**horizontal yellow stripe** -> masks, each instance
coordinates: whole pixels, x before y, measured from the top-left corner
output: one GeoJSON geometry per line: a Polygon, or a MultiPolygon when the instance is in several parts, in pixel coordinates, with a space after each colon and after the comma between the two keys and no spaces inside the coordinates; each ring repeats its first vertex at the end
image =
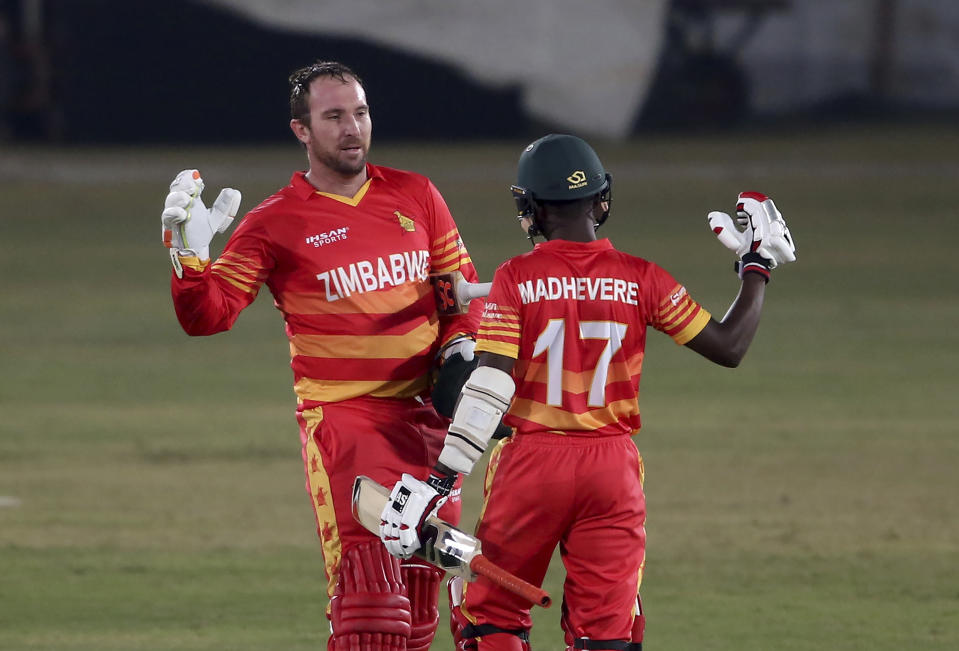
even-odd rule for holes
{"type": "Polygon", "coordinates": [[[182,267],[186,267],[194,271],[201,272],[209,265],[210,261],[209,259],[205,260],[201,260],[196,256],[178,256],[178,260],[182,267]]]}
{"type": "Polygon", "coordinates": [[[478,330],[478,334],[486,336],[499,336],[515,338],[519,336],[518,328],[515,330],[504,330],[488,328],[481,326],[478,330]]]}
{"type": "Polygon", "coordinates": [[[690,316],[691,313],[697,309],[698,305],[690,301],[689,302],[685,302],[674,312],[667,317],[663,319],[664,326],[667,330],[677,326],[690,316]]]}
{"type": "Polygon", "coordinates": [[[244,256],[232,251],[228,251],[223,253],[217,261],[223,263],[228,263],[246,265],[252,268],[259,268],[260,264],[251,258],[244,256]]]}
{"type": "Polygon", "coordinates": [[[685,308],[685,303],[677,305],[668,304],[662,307],[656,315],[661,323],[667,323],[671,321],[679,310],[685,308]]]}
{"type": "Polygon", "coordinates": [[[212,273],[221,277],[234,280],[235,281],[250,286],[258,284],[255,276],[247,273],[238,273],[228,268],[224,268],[222,265],[214,264],[212,269],[212,273]]]}
{"type": "MultiPolygon", "coordinates": [[[[459,250],[453,250],[451,253],[447,254],[441,252],[440,254],[431,253],[431,268],[445,267],[455,260],[459,260],[460,256],[459,250]]],[[[456,268],[463,265],[459,264],[456,268]]]]}
{"type": "Polygon", "coordinates": [[[294,390],[299,400],[311,400],[323,402],[332,402],[344,400],[364,395],[369,395],[375,397],[395,397],[402,398],[415,396],[423,393],[427,388],[427,378],[423,377],[412,380],[382,381],[327,381],[303,378],[295,383],[294,390]]]}
{"type": "Polygon", "coordinates": [[[672,336],[673,340],[679,345],[683,345],[687,343],[701,332],[709,322],[711,318],[711,314],[705,309],[701,309],[700,313],[693,319],[691,323],[680,331],[672,336]]]}
{"type": "Polygon", "coordinates": [[[545,426],[552,429],[563,430],[588,430],[597,429],[618,422],[620,418],[638,412],[638,407],[635,400],[621,400],[612,402],[605,408],[594,410],[580,414],[573,414],[561,408],[552,407],[529,399],[514,398],[509,411],[519,417],[545,426]]]}
{"type": "Polygon", "coordinates": [[[445,242],[450,241],[455,242],[459,239],[459,235],[457,229],[453,229],[444,234],[438,236],[432,243],[432,248],[435,249],[441,246],[445,242]]]}
{"type": "Polygon", "coordinates": [[[432,294],[434,290],[428,281],[406,283],[397,287],[371,292],[359,293],[331,302],[327,300],[325,294],[307,293],[285,293],[278,305],[279,309],[285,313],[302,315],[315,314],[390,314],[397,313],[411,305],[427,294],[432,294]]]}
{"type": "Polygon", "coordinates": [[[426,321],[411,331],[401,335],[383,335],[359,337],[355,335],[320,335],[298,334],[290,336],[290,346],[291,356],[298,355],[325,358],[358,359],[376,359],[408,357],[429,348],[437,338],[438,326],[426,321]]]}
{"type": "MultiPolygon", "coordinates": [[[[562,373],[562,390],[568,393],[583,394],[590,391],[595,371],[593,369],[583,372],[577,372],[564,369],[562,373]]],[[[535,382],[545,385],[548,379],[548,366],[544,363],[530,362],[524,374],[524,382],[535,382]]],[[[607,378],[607,383],[630,381],[632,365],[627,362],[610,363],[607,378]]]]}
{"type": "Polygon", "coordinates": [[[478,341],[475,350],[476,353],[485,352],[495,353],[516,359],[518,356],[519,345],[507,344],[507,343],[483,339],[478,341]]]}
{"type": "Polygon", "coordinates": [[[471,264],[471,257],[467,255],[465,256],[453,256],[452,263],[442,265],[438,265],[436,259],[431,259],[431,273],[445,273],[460,270],[466,265],[471,264]]]}
{"type": "MultiPolygon", "coordinates": [[[[617,361],[608,366],[607,384],[618,382],[629,382],[632,376],[641,370],[644,354],[640,353],[622,362],[617,361]]],[[[562,389],[566,392],[576,394],[586,393],[590,390],[595,371],[594,369],[582,372],[577,372],[564,369],[562,373],[562,389]]],[[[546,363],[534,362],[529,362],[524,373],[524,380],[528,382],[536,382],[546,385],[548,378],[548,368],[546,363]]]]}
{"type": "Polygon", "coordinates": [[[229,277],[224,276],[221,274],[216,274],[221,278],[227,282],[231,285],[243,291],[251,294],[255,296],[258,292],[258,287],[254,285],[254,287],[246,283],[242,283],[235,280],[229,277]]]}
{"type": "Polygon", "coordinates": [[[445,244],[434,245],[433,252],[436,255],[443,255],[449,252],[458,252],[460,248],[460,242],[456,239],[448,239],[445,244]]]}
{"type": "Polygon", "coordinates": [[[250,258],[231,252],[227,252],[217,259],[216,264],[227,265],[232,267],[243,268],[251,271],[260,269],[262,265],[258,262],[250,258]]]}

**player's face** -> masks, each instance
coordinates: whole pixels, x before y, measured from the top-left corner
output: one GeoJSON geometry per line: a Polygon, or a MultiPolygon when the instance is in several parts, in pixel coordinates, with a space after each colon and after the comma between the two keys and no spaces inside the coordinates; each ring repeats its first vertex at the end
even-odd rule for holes
{"type": "Polygon", "coordinates": [[[309,99],[310,113],[310,125],[300,138],[309,150],[312,160],[343,176],[355,176],[365,169],[371,138],[372,124],[364,90],[359,83],[351,79],[345,83],[334,78],[320,77],[311,82],[309,99]]]}

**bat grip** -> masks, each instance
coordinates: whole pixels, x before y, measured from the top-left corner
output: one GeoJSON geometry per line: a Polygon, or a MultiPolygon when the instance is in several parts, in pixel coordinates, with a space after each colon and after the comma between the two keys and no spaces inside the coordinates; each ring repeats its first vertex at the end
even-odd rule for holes
{"type": "Polygon", "coordinates": [[[492,287],[492,282],[480,283],[474,283],[462,282],[457,285],[457,297],[460,304],[465,306],[468,302],[474,299],[488,296],[492,287]]]}
{"type": "Polygon", "coordinates": [[[470,569],[479,575],[483,576],[503,588],[527,600],[532,604],[548,608],[551,604],[551,597],[546,591],[531,584],[507,571],[494,563],[481,554],[478,554],[470,562],[470,569]]]}

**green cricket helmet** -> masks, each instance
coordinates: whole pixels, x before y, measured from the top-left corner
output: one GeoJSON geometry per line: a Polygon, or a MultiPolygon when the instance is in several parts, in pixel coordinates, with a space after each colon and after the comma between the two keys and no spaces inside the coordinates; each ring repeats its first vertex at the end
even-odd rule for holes
{"type": "Polygon", "coordinates": [[[517,172],[517,182],[511,188],[521,218],[534,216],[534,202],[562,202],[588,198],[598,194],[605,205],[603,213],[597,221],[597,228],[608,218],[611,199],[611,177],[605,170],[598,156],[589,144],[575,136],[563,134],[551,134],[530,143],[520,156],[517,172]]]}

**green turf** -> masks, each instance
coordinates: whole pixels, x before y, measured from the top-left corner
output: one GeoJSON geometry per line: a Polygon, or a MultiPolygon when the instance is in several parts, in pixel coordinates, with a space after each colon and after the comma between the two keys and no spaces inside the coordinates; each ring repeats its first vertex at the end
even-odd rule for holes
{"type": "MultiPolygon", "coordinates": [[[[730,257],[704,227],[708,209],[730,208],[738,190],[760,189],[775,197],[798,242],[799,263],[774,273],[760,331],[741,369],[716,368],[660,335],[651,334],[640,400],[645,427],[637,439],[647,466],[648,558],[644,591],[649,649],[922,650],[959,648],[959,298],[955,188],[959,172],[959,129],[891,126],[693,137],[649,137],[624,145],[595,144],[614,177],[614,213],[603,232],[624,250],[651,258],[672,271],[707,308],[720,317],[737,290],[730,257]]],[[[3,149],[0,156],[0,230],[4,284],[0,317],[0,650],[196,649],[316,649],[325,644],[325,582],[301,469],[285,336],[266,290],[228,334],[191,339],[179,331],[168,296],[168,263],[159,241],[158,215],[169,179],[183,166],[201,167],[212,190],[230,182],[243,189],[245,209],[286,182],[302,156],[293,145],[271,149],[3,149]]],[[[428,172],[450,203],[481,275],[489,277],[500,260],[529,248],[513,219],[508,187],[522,142],[465,145],[377,146],[374,161],[428,172]]],[[[557,608],[535,612],[534,647],[561,649],[557,608]]],[[[477,476],[466,487],[464,525],[471,528],[478,509],[477,476]]],[[[555,563],[545,585],[559,602],[563,576],[555,563]]],[[[435,648],[450,648],[445,606],[435,648]]]]}

